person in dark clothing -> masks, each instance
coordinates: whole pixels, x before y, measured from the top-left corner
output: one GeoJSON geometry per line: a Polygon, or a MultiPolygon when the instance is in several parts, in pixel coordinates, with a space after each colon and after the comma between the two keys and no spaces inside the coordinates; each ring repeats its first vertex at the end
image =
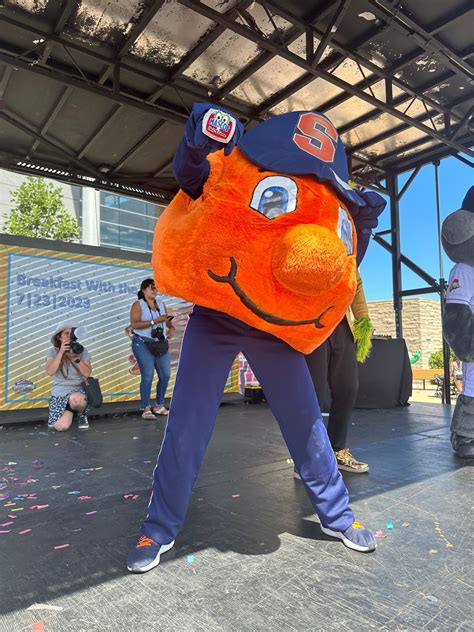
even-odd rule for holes
{"type": "MultiPolygon", "coordinates": [[[[327,429],[330,442],[335,454],[339,470],[357,473],[369,472],[369,465],[359,461],[353,456],[347,446],[348,429],[352,411],[356,401],[358,390],[358,361],[363,362],[369,354],[371,344],[370,337],[372,329],[360,274],[357,271],[357,290],[350,309],[328,339],[310,354],[306,358],[321,410],[329,413],[328,425],[327,429]]],[[[299,477],[295,469],[295,478],[299,477]]]]}

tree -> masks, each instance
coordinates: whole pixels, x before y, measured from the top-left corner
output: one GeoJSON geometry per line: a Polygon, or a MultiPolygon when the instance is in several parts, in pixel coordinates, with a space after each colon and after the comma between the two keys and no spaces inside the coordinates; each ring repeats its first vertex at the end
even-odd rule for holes
{"type": "Polygon", "coordinates": [[[80,228],[76,218],[70,215],[65,208],[61,188],[52,183],[48,183],[41,177],[36,178],[30,176],[11,194],[12,208],[5,216],[3,230],[11,234],[39,238],[67,241],[77,240],[80,235],[80,228]]]}
{"type": "MultiPolygon", "coordinates": [[[[435,369],[443,369],[443,350],[442,348],[430,354],[428,361],[430,368],[435,369]]],[[[450,365],[455,357],[455,356],[452,350],[450,350],[450,365]]]]}

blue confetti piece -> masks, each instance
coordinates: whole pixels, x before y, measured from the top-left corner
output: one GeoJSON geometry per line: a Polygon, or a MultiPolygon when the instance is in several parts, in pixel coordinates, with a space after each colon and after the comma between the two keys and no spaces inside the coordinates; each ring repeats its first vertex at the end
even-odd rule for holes
{"type": "Polygon", "coordinates": [[[191,564],[194,562],[194,555],[189,555],[186,557],[186,561],[191,564]]]}
{"type": "Polygon", "coordinates": [[[386,524],[386,528],[390,530],[394,528],[393,522],[389,521],[387,521],[386,524]]]}
{"type": "Polygon", "coordinates": [[[79,491],[69,491],[71,492],[66,492],[71,495],[76,495],[82,493],[79,491]]]}

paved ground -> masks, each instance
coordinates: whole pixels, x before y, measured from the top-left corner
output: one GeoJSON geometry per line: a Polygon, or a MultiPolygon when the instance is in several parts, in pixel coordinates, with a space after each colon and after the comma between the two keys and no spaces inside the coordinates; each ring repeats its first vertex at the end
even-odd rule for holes
{"type": "Polygon", "coordinates": [[[220,408],[217,426],[194,495],[184,530],[158,569],[140,577],[128,574],[123,563],[128,549],[134,542],[148,499],[151,473],[164,430],[162,422],[145,422],[133,416],[95,422],[88,433],[48,434],[44,426],[16,425],[0,430],[0,493],[11,497],[0,499],[0,632],[17,632],[43,629],[47,632],[82,631],[270,631],[473,630],[472,536],[471,532],[472,468],[455,458],[449,444],[449,408],[438,404],[414,404],[407,409],[355,411],[351,445],[355,454],[372,466],[369,475],[345,475],[357,517],[373,529],[383,531],[376,554],[363,555],[348,551],[341,544],[322,535],[300,482],[294,480],[288,455],[270,411],[266,407],[229,404],[220,408]]]}

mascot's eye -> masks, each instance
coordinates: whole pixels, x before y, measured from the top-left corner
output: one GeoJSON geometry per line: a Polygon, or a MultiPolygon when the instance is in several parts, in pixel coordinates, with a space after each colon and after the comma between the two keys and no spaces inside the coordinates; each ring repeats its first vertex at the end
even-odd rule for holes
{"type": "Polygon", "coordinates": [[[269,219],[273,219],[281,215],[295,210],[297,203],[297,185],[292,179],[280,176],[270,176],[259,182],[254,191],[250,205],[251,208],[257,211],[269,219]]]}
{"type": "Polygon", "coordinates": [[[342,241],[346,249],[348,255],[353,255],[353,243],[352,228],[352,224],[345,209],[341,207],[339,208],[338,231],[338,235],[342,241]]]}

